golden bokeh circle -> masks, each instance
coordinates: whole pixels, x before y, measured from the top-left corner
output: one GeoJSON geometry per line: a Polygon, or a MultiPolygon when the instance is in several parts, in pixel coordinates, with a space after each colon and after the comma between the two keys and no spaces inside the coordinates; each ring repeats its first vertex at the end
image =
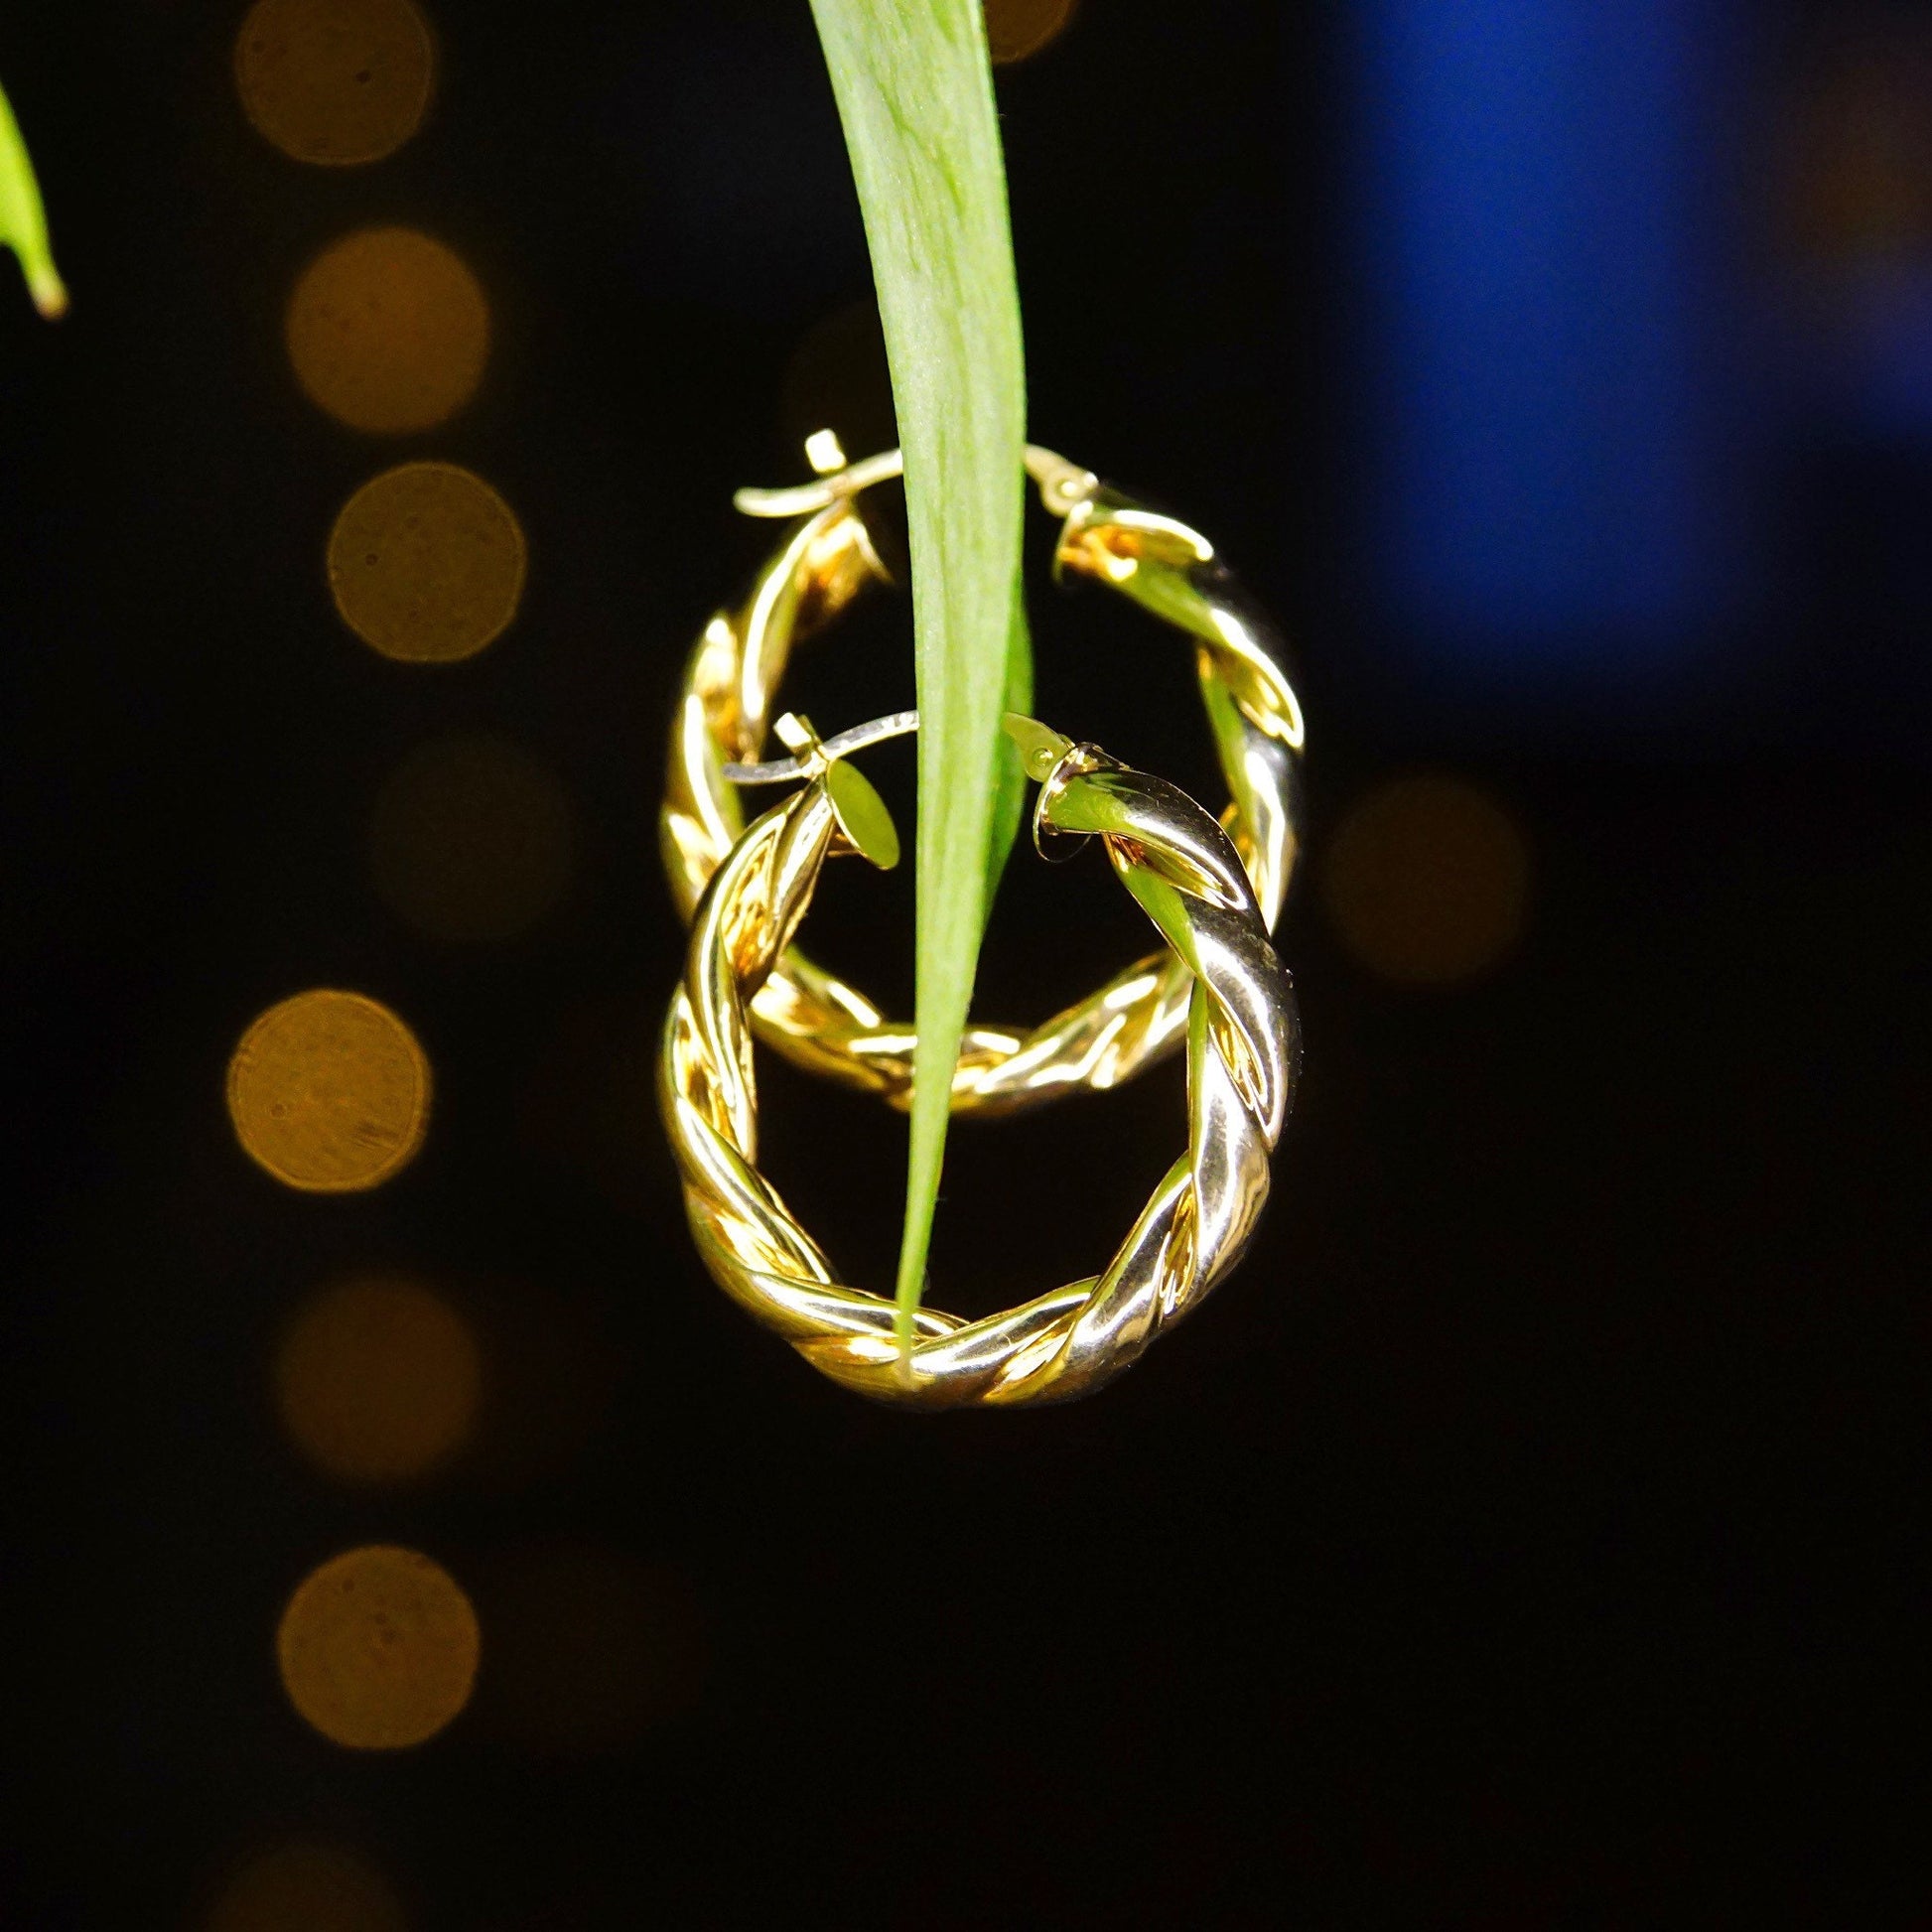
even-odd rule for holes
{"type": "Polygon", "coordinates": [[[276,1178],[304,1191],[341,1192],[369,1188],[392,1176],[418,1152],[426,1132],[431,1098],[430,1063],[409,1028],[387,1008],[363,995],[335,989],[313,989],[284,1000],[260,1015],[245,1032],[227,1066],[226,1095],[231,1121],[244,1151],[276,1178]]]}
{"type": "Polygon", "coordinates": [[[990,57],[994,65],[1009,65],[1031,57],[1060,35],[1071,22],[1078,0],[985,0],[984,11],[990,57]]]}
{"type": "Polygon", "coordinates": [[[233,57],[237,88],[248,120],[265,139],[295,160],[324,165],[355,165],[382,159],[403,145],[421,124],[433,91],[436,47],[426,22],[411,0],[256,0],[238,34],[233,57]]]}
{"type": "Polygon", "coordinates": [[[275,1642],[283,1686],[300,1715],[323,1735],[347,1748],[401,1749],[426,1741],[456,1718],[471,1698],[480,1655],[481,1633],[470,1599],[445,1570],[418,1551],[374,1544],[348,1551],[320,1566],[296,1588],[283,1614],[275,1642]]]}
{"type": "Polygon", "coordinates": [[[362,484],[341,509],[328,541],[327,566],[332,595],[342,619],[371,647],[394,660],[430,663],[456,662],[476,654],[501,634],[516,615],[526,576],[527,551],[522,528],[508,505],[483,479],[455,464],[425,460],[393,468],[362,484]]]}
{"type": "Polygon", "coordinates": [[[795,445],[815,432],[828,427],[836,433],[849,457],[856,459],[896,446],[898,440],[887,353],[876,302],[868,299],[833,310],[815,323],[793,350],[781,378],[779,411],[783,433],[795,445]]]}
{"type": "Polygon", "coordinates": [[[447,245],[409,227],[385,226],[351,232],[323,249],[298,277],[286,316],[286,338],[294,372],[311,401],[352,428],[372,433],[403,433],[428,429],[445,421],[472,398],[482,378],[489,344],[488,304],[473,272],[447,245]]]}
{"type": "Polygon", "coordinates": [[[412,752],[377,794],[371,821],[369,860],[378,894],[413,927],[431,938],[464,943],[507,940],[532,927],[558,904],[570,881],[573,843],[569,799],[546,767],[515,744],[487,733],[437,740],[412,752]]]}
{"type": "Polygon", "coordinates": [[[296,1447],[324,1472],[347,1481],[376,1484],[416,1478],[446,1463],[474,1438],[483,1396],[483,1354],[471,1324],[441,1295],[408,1277],[371,1276],[341,1281],[319,1292],[300,1309],[283,1337],[275,1365],[275,1393],[285,1430],[296,1447]]]}
{"type": "Polygon", "coordinates": [[[285,1842],[250,1858],[227,1880],[203,1924],[204,1932],[406,1932],[408,1921],[399,1899],[383,1875],[355,1853],[323,1839],[302,1839],[285,1842]]]}
{"type": "Polygon", "coordinates": [[[1527,917],[1530,878],[1529,844],[1511,814],[1479,787],[1449,774],[1415,774],[1378,784],[1349,809],[1330,840],[1321,874],[1324,896],[1334,927],[1345,946],[1368,970],[1393,983],[1415,986],[1449,985],[1474,979],[1498,964],[1519,942],[1527,917]]]}

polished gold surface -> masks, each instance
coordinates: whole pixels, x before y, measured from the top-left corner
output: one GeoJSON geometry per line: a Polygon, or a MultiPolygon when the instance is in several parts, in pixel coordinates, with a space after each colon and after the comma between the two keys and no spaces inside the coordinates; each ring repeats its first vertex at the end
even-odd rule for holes
{"type": "Polygon", "coordinates": [[[1186,989],[1189,1146],[1168,1172],[1105,1272],[980,1321],[920,1308],[909,1353],[899,1352],[894,1300],[848,1286],[757,1168],[758,1099],[752,1049],[755,1002],[784,958],[828,855],[855,851],[828,780],[838,763],[814,738],[798,753],[805,783],[738,837],[696,906],[684,980],[669,1012],[660,1057],[659,1102],[682,1174],[688,1216],[700,1251],[718,1285],[835,1382],[876,1399],[921,1409],[1048,1403],[1090,1394],[1135,1360],[1157,1333],[1188,1312],[1233,1268],[1257,1225],[1270,1188],[1270,1162],[1289,1104],[1298,1056],[1294,1000],[1243,858],[1221,826],[1173,785],[1017,719],[1010,727],[1040,785],[1035,838],[1098,836],[1119,878],[1164,935],[1169,963],[1186,989]]]}
{"type": "MultiPolygon", "coordinates": [[[[1297,855],[1298,766],[1305,736],[1301,708],[1279,663],[1279,642],[1197,531],[1134,503],[1054,453],[1030,445],[1026,465],[1048,513],[1063,519],[1055,569],[1093,579],[1138,603],[1188,637],[1230,800],[1221,820],[1243,860],[1268,930],[1277,920],[1297,855]]],[[[737,788],[723,767],[759,759],[792,646],[833,620],[867,585],[887,577],[856,504],[865,488],[900,473],[896,449],[847,466],[835,438],[813,437],[809,451],[819,479],[790,490],[738,492],[738,506],[749,514],[796,519],[740,610],[714,616],[690,658],[674,727],[659,831],[673,894],[687,918],[744,826],[737,788]]],[[[968,1029],[952,1087],[955,1112],[1019,1112],[1074,1087],[1110,1088],[1179,1046],[1188,1022],[1189,972],[1171,954],[1142,957],[1083,1000],[1035,1027],[980,1026],[968,1029]]],[[[909,1098],[914,1030],[889,1018],[860,991],[793,951],[778,959],[752,1006],[757,1035],[792,1061],[904,1106],[909,1098]]]]}

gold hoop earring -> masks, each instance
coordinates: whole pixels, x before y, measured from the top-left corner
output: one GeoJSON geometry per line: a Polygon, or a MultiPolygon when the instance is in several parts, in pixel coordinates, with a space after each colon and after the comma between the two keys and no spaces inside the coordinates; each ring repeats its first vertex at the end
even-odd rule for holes
{"type": "MultiPolygon", "coordinates": [[[[1222,816],[1270,931],[1279,915],[1299,848],[1298,764],[1305,738],[1302,710],[1281,666],[1277,637],[1198,531],[1136,503],[1054,453],[1029,445],[1025,462],[1046,511],[1062,520],[1053,571],[1092,578],[1146,608],[1187,638],[1230,802],[1222,816]]],[[[806,444],[820,480],[792,490],[740,490],[737,505],[751,515],[796,518],[739,610],[714,616],[688,661],[669,752],[659,842],[674,897],[686,919],[745,828],[737,786],[763,753],[772,707],[793,646],[832,619],[873,581],[890,581],[857,507],[864,489],[901,473],[897,449],[849,466],[829,431],[806,444]]],[[[1170,954],[1142,957],[1082,1001],[1033,1028],[974,1027],[966,1034],[952,1086],[954,1112],[1017,1113],[1078,1087],[1105,1089],[1124,1083],[1181,1043],[1191,998],[1187,970],[1170,954]]],[[[909,1101],[914,1030],[893,1022],[857,989],[793,951],[776,963],[752,1007],[758,1037],[795,1063],[904,1107],[909,1101]]]]}
{"type": "Polygon", "coordinates": [[[1038,789],[1034,836],[1099,837],[1117,876],[1155,923],[1190,989],[1186,1029],[1189,1146],[1164,1177],[1104,1273],[975,1322],[922,1307],[901,1350],[893,1300],[848,1286],[757,1168],[758,1101],[753,1058],[753,1007],[803,920],[826,857],[856,852],[888,864],[897,853],[885,807],[843,754],[917,723],[912,713],[823,744],[791,715],[779,721],[801,787],[749,826],[715,872],[695,911],[684,979],[668,1013],[659,1065],[659,1105],[682,1174],[687,1214],[700,1253],[718,1286],[832,1380],[867,1397],[922,1409],[1017,1406],[1069,1400],[1102,1387],[1203,1299],[1237,1262],[1262,1216],[1299,1057],[1295,1002],[1242,857],[1220,824],[1176,787],[1022,718],[1007,721],[1038,789]]]}

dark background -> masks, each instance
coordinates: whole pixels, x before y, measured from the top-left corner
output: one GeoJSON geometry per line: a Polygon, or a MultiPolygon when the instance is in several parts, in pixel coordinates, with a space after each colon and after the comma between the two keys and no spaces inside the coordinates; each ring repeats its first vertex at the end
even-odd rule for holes
{"type": "MultiPolygon", "coordinates": [[[[863,239],[803,4],[439,6],[440,97],[413,143],[370,170],[304,170],[262,144],[237,111],[228,59],[239,8],[143,1],[9,10],[0,65],[35,151],[74,311],[55,330],[0,302],[10,1206],[7,1572],[26,1634],[11,1649],[9,1924],[188,1924],[230,1861],[277,1832],[326,1829],[381,1863],[425,1928],[763,1922],[1615,1925],[1783,1913],[1844,1925],[1919,1918],[1888,1805],[1909,1786],[1910,1470],[1926,1313],[1911,1226],[1923,1186],[1926,925],[1932,439],[1835,404],[1778,240],[1775,135],[1847,9],[1730,14],[1722,178],[1753,186],[1708,233],[1743,261],[1714,301],[1775,374],[1745,402],[1758,504],[1723,611],[1647,632],[1641,678],[1614,627],[1573,650],[1559,612],[1546,649],[1394,609],[1375,484],[1373,244],[1352,194],[1355,9],[1090,0],[1062,42],[1001,78],[1036,435],[1201,523],[1291,631],[1310,720],[1312,839],[1382,772],[1424,762],[1478,777],[1529,829],[1536,885],[1523,947],[1469,991],[1401,993],[1351,963],[1305,885],[1284,924],[1310,1054],[1262,1241],[1216,1303],[1102,1398],[1064,1412],[913,1421],[856,1404],[731,1311],[693,1259],[647,1100],[648,1043],[682,952],[653,858],[662,728],[685,646],[769,537],[731,514],[731,488],[799,475],[785,370],[809,330],[868,292],[863,239]],[[560,1536],[676,1568],[703,1606],[709,1660],[695,1706],[620,1748],[569,1759],[521,1751],[468,1717],[418,1752],[341,1753],[302,1725],[276,1684],[270,1638],[286,1592],[324,1555],[366,1540],[419,1546],[466,1580],[560,1536]],[[406,1492],[351,1496],[303,1469],[279,1437],[263,1378],[278,1323],[317,1280],[376,1264],[470,1285],[560,1342],[544,1452],[406,1492]],[[515,944],[456,950],[413,937],[369,891],[363,835],[372,790],[413,745],[461,726],[508,732],[565,781],[579,834],[570,900],[515,944]],[[294,387],[279,334],[290,279],[332,235],[393,218],[454,244],[489,290],[497,346],[477,404],[431,436],[381,443],[333,426],[294,387]],[[376,1193],[326,1200],[282,1190],[238,1154],[220,1102],[226,1053],[263,1005],[309,984],[363,987],[408,1016],[436,1063],[439,1112],[424,1156],[376,1193]],[[329,608],[320,545],[342,497],[380,465],[421,452],[476,466],[523,517],[533,572],[517,627],[473,664],[417,674],[357,645],[329,608]]],[[[1173,1070],[1123,1096],[957,1136],[934,1264],[973,1312],[1097,1267],[1168,1158],[1180,1116],[1173,1070]]],[[[1103,661],[1120,616],[1076,597],[1039,607],[1040,715],[1181,779],[1207,781],[1182,660],[1144,629],[1103,661]]],[[[766,1099],[773,1172],[857,1280],[890,1271],[901,1139],[895,1119],[773,1070],[766,1099]]],[[[982,1005],[1031,1015],[1112,968],[1134,928],[1100,882],[1015,862],[982,1005]]],[[[827,730],[909,701],[905,607],[885,599],[797,680],[827,730]]],[[[823,948],[890,989],[909,985],[908,888],[836,880],[823,948]]]]}

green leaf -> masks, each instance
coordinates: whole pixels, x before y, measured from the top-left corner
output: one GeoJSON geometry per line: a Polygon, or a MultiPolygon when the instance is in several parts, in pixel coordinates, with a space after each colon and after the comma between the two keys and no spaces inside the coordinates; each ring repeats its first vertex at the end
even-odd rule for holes
{"type": "Polygon", "coordinates": [[[993,889],[1019,819],[1020,777],[999,730],[1005,709],[1025,707],[1031,664],[1018,596],[1023,511],[1024,362],[1004,172],[981,0],[812,0],[864,213],[904,457],[920,729],[916,849],[916,1058],[897,1299],[900,1347],[908,1347],[923,1281],[949,1114],[950,1086],[993,889]]]}
{"type": "MultiPolygon", "coordinates": [[[[985,886],[984,914],[990,914],[992,901],[1014,845],[1029,787],[1021,761],[996,740],[995,780],[985,886]]],[[[1006,662],[1003,712],[1029,713],[1033,702],[1032,654],[1023,590],[1016,574],[1006,662]]]]}
{"type": "Polygon", "coordinates": [[[12,248],[20,260],[33,301],[42,315],[51,319],[64,314],[69,296],[53,261],[46,220],[34,169],[4,90],[0,90],[0,244],[12,248]]]}

